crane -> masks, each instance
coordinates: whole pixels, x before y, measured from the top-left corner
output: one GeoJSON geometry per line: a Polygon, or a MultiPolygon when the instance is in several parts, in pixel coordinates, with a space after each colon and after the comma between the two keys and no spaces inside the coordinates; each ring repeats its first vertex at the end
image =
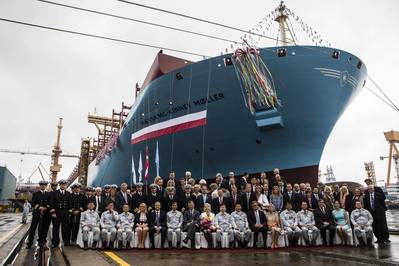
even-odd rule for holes
{"type": "MultiPolygon", "coordinates": [[[[47,156],[53,156],[53,154],[44,152],[39,152],[26,150],[22,150],[4,149],[0,149],[0,152],[7,153],[12,153],[24,155],[30,155],[47,156]]],[[[80,156],[79,155],[69,154],[61,154],[60,157],[75,158],[80,158],[80,156]]]]}

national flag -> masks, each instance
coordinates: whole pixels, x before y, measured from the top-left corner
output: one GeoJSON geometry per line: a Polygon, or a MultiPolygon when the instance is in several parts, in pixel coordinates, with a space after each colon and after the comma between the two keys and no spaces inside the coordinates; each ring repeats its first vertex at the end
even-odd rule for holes
{"type": "Polygon", "coordinates": [[[138,172],[139,178],[139,182],[142,182],[142,172],[143,168],[142,165],[142,160],[141,151],[140,154],[139,161],[138,172]]]}
{"type": "Polygon", "coordinates": [[[207,110],[202,111],[185,115],[148,126],[132,134],[131,139],[131,143],[134,144],[147,140],[179,132],[185,130],[205,125],[206,123],[207,110]]]}
{"type": "Polygon", "coordinates": [[[132,155],[132,169],[131,169],[133,184],[136,184],[137,183],[137,179],[135,167],[134,162],[134,158],[132,155]]]}
{"type": "Polygon", "coordinates": [[[156,175],[159,176],[159,169],[160,165],[159,164],[159,153],[158,144],[158,140],[156,143],[156,153],[155,157],[156,171],[156,175]]]}
{"type": "Polygon", "coordinates": [[[147,180],[148,179],[149,165],[149,157],[148,146],[146,146],[146,155],[145,168],[146,166],[145,170],[145,174],[144,178],[147,180]]]}

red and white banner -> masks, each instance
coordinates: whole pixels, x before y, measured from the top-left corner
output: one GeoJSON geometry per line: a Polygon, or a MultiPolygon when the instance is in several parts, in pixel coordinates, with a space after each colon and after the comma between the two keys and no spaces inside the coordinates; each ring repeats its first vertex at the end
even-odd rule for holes
{"type": "Polygon", "coordinates": [[[143,141],[155,138],[166,135],[172,134],[181,131],[205,125],[206,123],[206,118],[207,112],[205,109],[204,111],[193,113],[175,118],[162,122],[149,126],[138,131],[132,134],[131,139],[131,144],[136,144],[143,141]]]}

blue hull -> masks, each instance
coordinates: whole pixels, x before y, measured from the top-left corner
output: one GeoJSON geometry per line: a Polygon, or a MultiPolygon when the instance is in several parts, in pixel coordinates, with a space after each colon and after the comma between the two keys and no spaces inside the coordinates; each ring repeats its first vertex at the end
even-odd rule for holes
{"type": "Polygon", "coordinates": [[[149,175],[149,183],[156,177],[155,157],[156,141],[159,145],[160,175],[165,178],[170,170],[175,170],[177,177],[182,176],[186,170],[190,170],[194,178],[212,178],[219,172],[226,176],[229,171],[233,171],[237,174],[270,171],[275,168],[286,169],[291,178],[317,180],[317,169],[324,146],[336,122],[363,85],[367,71],[365,65],[354,55],[341,51],[338,59],[332,58],[333,49],[321,47],[303,46],[287,46],[287,56],[278,57],[276,52],[279,47],[260,49],[262,58],[272,74],[276,87],[277,95],[282,105],[275,110],[253,113],[246,107],[238,80],[233,65],[224,66],[224,59],[232,55],[223,55],[191,64],[156,79],[149,84],[136,100],[129,115],[126,127],[121,131],[118,146],[96,166],[94,162],[89,167],[88,184],[99,186],[124,182],[131,183],[132,155],[137,172],[140,151],[143,158],[143,169],[145,164],[145,150],[148,145],[150,162],[149,175]],[[131,145],[131,134],[150,125],[187,114],[202,111],[207,109],[207,124],[203,127],[199,127],[168,135],[131,145]],[[301,172],[295,173],[294,169],[313,169],[311,173],[301,172]],[[177,71],[184,79],[176,80],[177,71]]]}

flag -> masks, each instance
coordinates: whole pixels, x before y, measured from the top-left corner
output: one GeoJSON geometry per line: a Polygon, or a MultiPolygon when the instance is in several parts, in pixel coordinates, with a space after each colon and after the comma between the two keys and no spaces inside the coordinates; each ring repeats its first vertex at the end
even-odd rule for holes
{"type": "Polygon", "coordinates": [[[133,184],[136,184],[137,182],[136,172],[134,162],[134,158],[132,154],[132,176],[133,184]]]}
{"type": "Polygon", "coordinates": [[[156,153],[155,157],[156,171],[156,175],[159,176],[159,153],[158,144],[158,140],[156,143],[156,153]]]}
{"type": "Polygon", "coordinates": [[[139,161],[138,172],[139,178],[139,182],[142,182],[142,172],[143,168],[142,165],[142,160],[141,151],[140,154],[139,161]]]}
{"type": "Polygon", "coordinates": [[[146,158],[145,165],[145,175],[144,177],[146,181],[148,179],[149,165],[149,157],[148,146],[146,146],[146,155],[145,160],[146,158]]]}

